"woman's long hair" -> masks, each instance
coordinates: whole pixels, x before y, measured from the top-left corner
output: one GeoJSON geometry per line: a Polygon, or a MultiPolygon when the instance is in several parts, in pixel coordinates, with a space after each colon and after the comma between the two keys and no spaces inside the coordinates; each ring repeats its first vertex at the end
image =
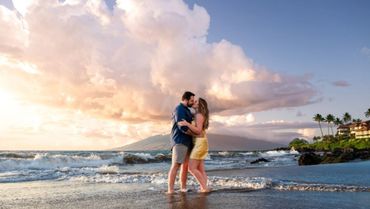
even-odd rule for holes
{"type": "Polygon", "coordinates": [[[199,98],[198,111],[199,113],[203,115],[205,119],[204,121],[203,130],[206,130],[208,128],[209,124],[209,113],[207,101],[202,98],[199,98]]]}

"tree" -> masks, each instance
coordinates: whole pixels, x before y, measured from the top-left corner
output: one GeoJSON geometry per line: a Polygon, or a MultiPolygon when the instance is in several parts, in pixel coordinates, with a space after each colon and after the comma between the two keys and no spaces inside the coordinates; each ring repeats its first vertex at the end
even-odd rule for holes
{"type": "Polygon", "coordinates": [[[334,122],[335,118],[332,114],[328,114],[326,117],[326,121],[328,124],[328,135],[330,135],[329,130],[329,128],[331,128],[332,134],[333,136],[334,134],[331,124],[334,122]]]}
{"type": "Polygon", "coordinates": [[[347,112],[346,112],[343,117],[343,122],[346,123],[350,122],[352,120],[352,116],[347,112]]]}
{"type": "Polygon", "coordinates": [[[359,123],[363,121],[360,119],[353,119],[352,122],[357,123],[359,123]]]}
{"type": "Polygon", "coordinates": [[[318,122],[322,137],[323,138],[324,138],[323,131],[322,132],[321,122],[325,121],[324,120],[324,119],[321,114],[317,114],[313,117],[314,121],[318,122]]]}
{"type": "Polygon", "coordinates": [[[318,142],[320,139],[320,137],[316,136],[313,137],[313,142],[318,142]]]}
{"type": "Polygon", "coordinates": [[[338,126],[343,124],[343,122],[340,118],[336,117],[335,121],[334,119],[334,123],[337,127],[338,126]]]}
{"type": "Polygon", "coordinates": [[[340,118],[336,117],[334,121],[334,125],[338,127],[338,126],[343,124],[343,122],[340,118]]]}
{"type": "Polygon", "coordinates": [[[367,118],[370,117],[370,107],[365,113],[365,117],[367,118]]]}
{"type": "Polygon", "coordinates": [[[343,122],[340,118],[336,117],[334,121],[334,123],[338,128],[338,126],[343,124],[343,122]]]}
{"type": "Polygon", "coordinates": [[[289,147],[292,148],[292,147],[297,148],[299,148],[303,146],[304,145],[310,144],[308,143],[309,142],[304,139],[297,138],[293,139],[289,144],[289,147]]]}

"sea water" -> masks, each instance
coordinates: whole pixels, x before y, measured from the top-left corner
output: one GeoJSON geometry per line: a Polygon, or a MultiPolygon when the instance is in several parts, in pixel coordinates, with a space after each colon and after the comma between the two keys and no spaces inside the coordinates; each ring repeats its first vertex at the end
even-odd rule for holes
{"type": "MultiPolygon", "coordinates": [[[[370,161],[310,166],[297,166],[297,160],[300,154],[295,151],[267,151],[257,152],[210,152],[205,162],[206,170],[214,172],[209,178],[209,184],[215,189],[236,188],[269,189],[284,191],[315,191],[338,192],[370,192],[370,161]],[[250,162],[262,157],[269,161],[254,164],[250,162]],[[222,175],[228,170],[233,170],[232,177],[228,171],[227,175],[222,175]]],[[[0,183],[24,182],[33,181],[67,181],[96,183],[135,184],[152,184],[153,188],[164,189],[167,183],[167,173],[170,166],[170,161],[169,157],[159,160],[155,160],[157,155],[169,155],[169,151],[141,152],[89,151],[0,151],[0,183]],[[140,159],[140,163],[129,164],[125,163],[125,158],[133,157],[140,159]]],[[[193,185],[197,184],[194,178],[190,177],[188,184],[193,185]]]]}

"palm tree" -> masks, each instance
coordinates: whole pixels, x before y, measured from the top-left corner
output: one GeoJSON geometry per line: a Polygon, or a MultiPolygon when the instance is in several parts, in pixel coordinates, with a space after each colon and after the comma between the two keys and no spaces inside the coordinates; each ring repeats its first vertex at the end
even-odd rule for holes
{"type": "Polygon", "coordinates": [[[335,118],[332,114],[328,114],[326,117],[326,121],[328,124],[328,135],[330,135],[329,130],[329,126],[331,128],[332,134],[333,136],[334,134],[331,124],[334,122],[335,118]]]}
{"type": "Polygon", "coordinates": [[[350,122],[352,120],[352,116],[347,112],[346,112],[343,117],[343,122],[346,123],[350,122]]]}
{"type": "Polygon", "coordinates": [[[334,120],[334,124],[337,126],[338,126],[343,124],[343,121],[339,118],[338,117],[334,120]]]}
{"type": "Polygon", "coordinates": [[[334,123],[338,128],[338,126],[343,124],[343,122],[340,118],[336,117],[335,121],[334,119],[334,123]]]}
{"type": "Polygon", "coordinates": [[[320,140],[320,137],[316,136],[313,137],[313,142],[316,142],[320,140]]]}
{"type": "Polygon", "coordinates": [[[365,117],[368,117],[366,118],[370,117],[370,107],[365,113],[365,117]]]}
{"type": "Polygon", "coordinates": [[[324,138],[323,131],[322,132],[321,122],[325,121],[325,120],[321,114],[317,114],[313,117],[314,121],[318,122],[322,137],[322,140],[324,138]]]}
{"type": "Polygon", "coordinates": [[[353,119],[352,121],[355,123],[359,123],[363,121],[360,119],[353,119]]]}

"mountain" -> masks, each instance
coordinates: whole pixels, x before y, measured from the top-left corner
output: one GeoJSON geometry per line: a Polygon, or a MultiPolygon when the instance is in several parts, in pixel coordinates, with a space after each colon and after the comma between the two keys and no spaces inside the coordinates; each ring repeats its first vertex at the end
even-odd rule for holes
{"type": "MultiPolygon", "coordinates": [[[[224,135],[216,134],[207,134],[209,142],[209,147],[210,151],[247,151],[264,150],[273,149],[279,147],[284,147],[287,145],[261,140],[251,139],[243,137],[237,136],[224,135]]],[[[111,149],[117,151],[138,151],[161,150],[169,150],[171,145],[170,142],[170,134],[166,135],[158,135],[147,138],[131,144],[125,146],[111,149]]]]}

